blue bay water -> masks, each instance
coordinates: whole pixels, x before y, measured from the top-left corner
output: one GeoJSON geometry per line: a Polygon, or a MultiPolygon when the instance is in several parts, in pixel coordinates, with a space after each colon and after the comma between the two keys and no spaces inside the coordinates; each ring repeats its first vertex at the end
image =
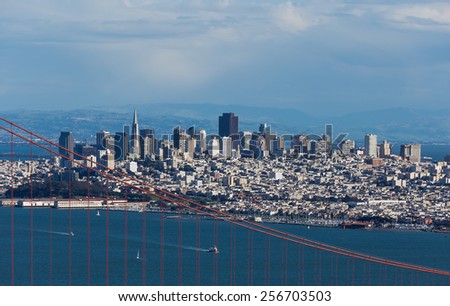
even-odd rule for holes
{"type": "MultiPolygon", "coordinates": [[[[443,161],[446,156],[446,155],[450,155],[450,145],[436,145],[422,144],[421,147],[421,156],[424,157],[430,157],[432,160],[437,161],[443,161]]],[[[398,155],[399,153],[400,155],[400,145],[395,145],[393,148],[393,153],[398,155]]]]}
{"type": "MultiPolygon", "coordinates": [[[[198,220],[185,216],[180,220],[156,213],[146,213],[111,211],[100,211],[100,216],[96,216],[96,210],[58,210],[46,208],[28,209],[0,207],[0,285],[11,285],[13,268],[14,285],[158,285],[199,285],[396,285],[449,285],[449,278],[368,263],[318,251],[264,236],[222,221],[198,220]],[[215,244],[219,247],[220,254],[207,253],[208,248],[215,244]],[[161,232],[162,227],[164,235],[162,241],[161,232]]],[[[403,231],[350,230],[278,224],[271,224],[277,229],[314,240],[388,259],[450,271],[450,234],[403,231]]]]}

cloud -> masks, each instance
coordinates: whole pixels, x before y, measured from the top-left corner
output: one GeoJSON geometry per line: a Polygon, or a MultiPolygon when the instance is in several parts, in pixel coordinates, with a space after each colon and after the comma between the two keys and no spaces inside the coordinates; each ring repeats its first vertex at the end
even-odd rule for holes
{"type": "Polygon", "coordinates": [[[307,18],[305,13],[303,9],[295,5],[291,2],[287,2],[276,7],[273,11],[273,21],[278,27],[284,31],[295,34],[303,31],[317,23],[317,19],[307,18]]]}
{"type": "Polygon", "coordinates": [[[402,5],[394,6],[385,11],[384,15],[386,19],[394,22],[401,26],[417,29],[426,30],[450,30],[450,4],[446,3],[428,3],[426,4],[402,5]]]}
{"type": "Polygon", "coordinates": [[[437,92],[444,96],[448,95],[442,84],[449,80],[448,66],[441,65],[450,61],[447,50],[450,43],[444,37],[449,25],[450,4],[418,1],[406,5],[404,1],[371,0],[263,0],[259,1],[237,0],[210,1],[206,0],[118,0],[114,1],[94,0],[63,1],[59,0],[42,0],[0,1],[0,80],[9,80],[0,89],[0,95],[8,95],[13,102],[44,90],[54,101],[64,100],[69,96],[90,101],[145,101],[158,99],[183,101],[200,97],[205,102],[222,101],[275,104],[279,95],[295,104],[300,100],[309,102],[313,109],[318,101],[343,101],[349,105],[357,105],[362,97],[373,96],[372,102],[400,100],[402,87],[407,75],[414,71],[417,79],[414,84],[424,84],[424,93],[437,92]],[[420,67],[431,67],[426,80],[421,72],[420,67]],[[434,67],[446,67],[444,72],[434,67]],[[57,86],[53,86],[55,80],[60,80],[57,86]],[[23,87],[30,89],[24,94],[23,87]]]}
{"type": "Polygon", "coordinates": [[[450,31],[450,4],[442,2],[433,2],[417,1],[409,3],[400,2],[370,4],[364,3],[357,3],[345,7],[345,12],[357,17],[363,18],[367,18],[378,23],[383,23],[390,27],[413,30],[426,31],[450,31]]]}

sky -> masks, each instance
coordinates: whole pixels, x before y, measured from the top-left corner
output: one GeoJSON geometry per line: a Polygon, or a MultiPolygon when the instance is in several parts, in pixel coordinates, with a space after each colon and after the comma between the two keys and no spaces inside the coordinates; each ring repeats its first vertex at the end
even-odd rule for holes
{"type": "Polygon", "coordinates": [[[66,109],[118,107],[124,105],[162,103],[204,103],[249,105],[299,109],[311,114],[339,114],[395,107],[443,109],[450,106],[450,2],[379,0],[313,0],[309,1],[229,0],[216,1],[202,0],[183,1],[148,0],[0,0],[0,106],[2,110],[25,109],[66,109]]]}

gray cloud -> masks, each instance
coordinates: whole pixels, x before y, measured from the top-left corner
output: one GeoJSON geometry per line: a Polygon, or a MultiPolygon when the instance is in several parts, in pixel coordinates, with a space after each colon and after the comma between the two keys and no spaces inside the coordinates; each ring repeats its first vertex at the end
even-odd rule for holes
{"type": "Polygon", "coordinates": [[[53,107],[142,102],[198,102],[239,103],[295,106],[313,111],[328,107],[331,111],[347,111],[351,108],[364,108],[390,106],[394,103],[420,106],[425,100],[430,107],[443,106],[448,96],[445,84],[450,83],[448,30],[450,15],[450,5],[445,3],[418,1],[325,1],[249,1],[227,0],[214,2],[205,0],[189,1],[138,0],[106,1],[81,0],[70,2],[55,0],[34,1],[1,1],[0,6],[0,101],[28,104],[32,101],[53,107]]]}

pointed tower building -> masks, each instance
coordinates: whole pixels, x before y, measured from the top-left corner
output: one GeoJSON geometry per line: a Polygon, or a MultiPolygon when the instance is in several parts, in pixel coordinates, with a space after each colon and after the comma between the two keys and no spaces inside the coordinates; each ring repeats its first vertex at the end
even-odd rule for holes
{"type": "Polygon", "coordinates": [[[131,158],[140,158],[140,146],[139,131],[137,115],[136,110],[134,110],[134,112],[132,128],[130,140],[131,140],[130,148],[131,158]]]}

